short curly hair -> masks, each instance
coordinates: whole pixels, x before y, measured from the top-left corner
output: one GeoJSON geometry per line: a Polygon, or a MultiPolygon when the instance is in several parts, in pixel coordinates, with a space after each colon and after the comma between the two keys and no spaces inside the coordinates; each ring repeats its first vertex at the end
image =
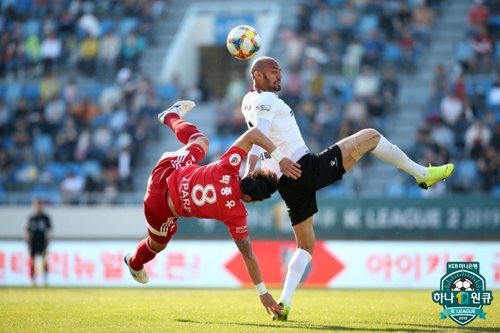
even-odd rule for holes
{"type": "Polygon", "coordinates": [[[255,201],[261,201],[270,198],[276,191],[278,189],[279,181],[276,173],[269,169],[265,168],[254,170],[241,180],[240,184],[240,188],[242,193],[248,195],[255,201]]]}

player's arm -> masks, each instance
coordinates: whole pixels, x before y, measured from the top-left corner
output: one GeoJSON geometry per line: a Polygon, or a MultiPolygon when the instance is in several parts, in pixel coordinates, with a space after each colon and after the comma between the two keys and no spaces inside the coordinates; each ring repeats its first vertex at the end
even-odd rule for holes
{"type": "Polygon", "coordinates": [[[251,241],[249,237],[241,239],[233,239],[240,252],[243,259],[248,272],[253,283],[258,291],[261,302],[266,309],[268,314],[274,314],[281,315],[282,306],[281,308],[274,299],[267,291],[262,278],[258,261],[253,251],[251,241]]]}
{"type": "Polygon", "coordinates": [[[233,145],[238,147],[248,153],[255,144],[263,148],[270,153],[273,158],[279,163],[281,172],[286,176],[295,179],[299,178],[301,173],[300,169],[300,165],[294,162],[288,158],[284,156],[281,152],[272,142],[272,141],[257,128],[254,127],[246,131],[243,135],[239,137],[233,145]]]}

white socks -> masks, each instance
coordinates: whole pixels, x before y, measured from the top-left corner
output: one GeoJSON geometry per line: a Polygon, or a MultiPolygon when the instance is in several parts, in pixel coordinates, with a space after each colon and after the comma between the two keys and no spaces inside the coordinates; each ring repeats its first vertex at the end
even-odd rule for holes
{"type": "Polygon", "coordinates": [[[285,300],[288,306],[291,306],[291,300],[294,292],[300,282],[301,279],[306,268],[312,257],[308,252],[302,249],[298,248],[290,260],[288,266],[288,270],[285,281],[282,293],[280,300],[285,300]]]}
{"type": "Polygon", "coordinates": [[[385,162],[395,166],[406,172],[416,178],[421,179],[426,179],[428,176],[428,169],[416,163],[406,156],[407,155],[396,146],[389,142],[385,137],[381,135],[379,143],[376,147],[372,152],[375,155],[380,159],[385,162]]]}

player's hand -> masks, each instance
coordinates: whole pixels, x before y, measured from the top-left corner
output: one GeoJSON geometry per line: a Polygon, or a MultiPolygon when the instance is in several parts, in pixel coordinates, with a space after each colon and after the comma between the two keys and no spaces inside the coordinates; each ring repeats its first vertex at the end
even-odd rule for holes
{"type": "Polygon", "coordinates": [[[276,315],[277,316],[282,315],[282,311],[283,309],[274,299],[269,293],[265,293],[265,294],[259,296],[262,304],[265,307],[268,314],[276,315]]]}
{"type": "Polygon", "coordinates": [[[283,174],[288,177],[295,180],[295,179],[299,178],[301,174],[300,165],[294,162],[290,159],[286,157],[279,162],[280,169],[283,174]]]}

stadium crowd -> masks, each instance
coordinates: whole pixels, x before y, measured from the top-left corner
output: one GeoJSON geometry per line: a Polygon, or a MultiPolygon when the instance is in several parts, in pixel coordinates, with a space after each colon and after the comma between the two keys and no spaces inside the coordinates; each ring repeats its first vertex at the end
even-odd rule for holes
{"type": "Polygon", "coordinates": [[[170,3],[164,0],[150,1],[133,0],[129,1],[33,0],[2,1],[0,21],[0,77],[4,83],[0,87],[0,199],[8,192],[27,192],[53,203],[76,203],[83,200],[82,193],[102,193],[85,197],[86,203],[113,203],[119,192],[133,192],[132,172],[141,156],[146,141],[155,138],[156,120],[159,109],[155,86],[150,79],[141,75],[139,65],[141,56],[148,46],[155,44],[155,21],[164,15],[170,3]]]}
{"type": "MultiPolygon", "coordinates": [[[[0,199],[2,191],[22,190],[37,194],[56,193],[54,201],[73,202],[83,193],[103,193],[104,202],[112,202],[118,193],[134,190],[131,175],[146,141],[157,136],[156,115],[159,111],[158,87],[148,78],[140,75],[140,57],[155,40],[155,23],[168,10],[169,0],[146,1],[12,0],[2,2],[0,26],[0,75],[6,83],[0,87],[0,125],[2,143],[0,149],[0,199]],[[102,84],[90,85],[86,82],[98,82],[102,84]]],[[[384,133],[388,118],[397,113],[400,82],[397,73],[412,74],[431,69],[421,67],[419,61],[433,41],[432,31],[445,3],[439,0],[312,0],[298,5],[295,25],[281,29],[277,48],[284,50],[277,58],[283,68],[282,97],[292,108],[308,145],[314,152],[365,127],[373,127],[384,133]]],[[[447,184],[448,192],[476,191],[500,194],[500,75],[489,74],[497,70],[500,49],[495,42],[500,36],[500,12],[497,0],[483,1],[476,0],[468,13],[469,25],[464,31],[464,40],[455,46],[455,59],[443,59],[443,63],[436,67],[421,126],[415,135],[415,144],[408,155],[421,164],[454,162],[457,166],[456,175],[447,184]]],[[[249,88],[249,81],[237,72],[231,73],[224,98],[215,98],[202,80],[194,97],[179,92],[176,97],[209,100],[217,104],[216,136],[211,138],[211,149],[205,161],[215,160],[247,127],[241,113],[241,99],[249,88]]],[[[338,194],[354,189],[372,163],[368,154],[346,182],[335,188],[344,187],[338,194]]]]}

